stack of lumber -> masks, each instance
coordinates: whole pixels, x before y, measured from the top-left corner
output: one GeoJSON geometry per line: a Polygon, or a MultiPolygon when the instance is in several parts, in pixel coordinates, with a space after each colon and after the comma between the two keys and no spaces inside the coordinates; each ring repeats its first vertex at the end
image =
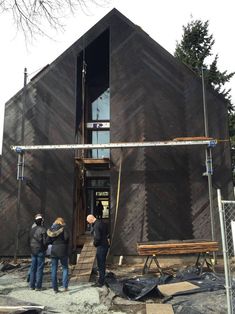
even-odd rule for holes
{"type": "Polygon", "coordinates": [[[172,255],[183,254],[204,253],[219,251],[218,242],[212,241],[189,241],[191,242],[185,241],[179,241],[175,242],[149,242],[137,243],[137,251],[139,255],[147,256],[154,255],[172,255]]]}
{"type": "Polygon", "coordinates": [[[201,137],[186,137],[174,138],[173,141],[204,141],[213,140],[213,138],[209,137],[199,136],[201,137]]]}

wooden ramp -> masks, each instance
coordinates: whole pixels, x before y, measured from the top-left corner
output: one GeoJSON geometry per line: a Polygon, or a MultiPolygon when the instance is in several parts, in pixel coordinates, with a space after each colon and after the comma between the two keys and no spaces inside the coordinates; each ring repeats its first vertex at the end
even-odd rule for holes
{"type": "Polygon", "coordinates": [[[87,239],[83,247],[81,252],[77,263],[72,273],[73,281],[80,282],[89,282],[92,270],[96,255],[96,249],[93,244],[93,239],[87,239]]]}

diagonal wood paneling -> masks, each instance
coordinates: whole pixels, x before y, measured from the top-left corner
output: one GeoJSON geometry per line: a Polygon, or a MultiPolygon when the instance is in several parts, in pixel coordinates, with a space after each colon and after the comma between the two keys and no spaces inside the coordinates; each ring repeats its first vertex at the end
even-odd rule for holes
{"type": "MultiPolygon", "coordinates": [[[[137,26],[120,14],[117,10],[113,10],[52,63],[31,80],[27,88],[27,101],[25,111],[25,144],[65,144],[74,143],[81,116],[79,81],[81,77],[77,71],[77,61],[84,47],[92,44],[105,30],[110,33],[110,60],[109,69],[111,101],[111,142],[169,140],[175,137],[196,136],[204,136],[201,82],[188,68],[181,64],[137,26]]],[[[136,254],[136,242],[159,240],[195,238],[208,238],[210,234],[210,222],[208,202],[207,179],[201,175],[205,171],[204,160],[204,150],[195,148],[124,149],[120,201],[116,227],[114,231],[114,223],[120,150],[111,150],[111,230],[115,232],[111,252],[115,254],[136,254]]],[[[74,165],[73,152],[58,151],[60,152],[35,152],[26,155],[26,179],[23,185],[20,225],[20,255],[28,254],[27,237],[34,214],[39,210],[45,215],[48,226],[58,216],[63,216],[71,228],[74,202],[74,165]]],[[[0,255],[14,255],[14,243],[16,227],[16,206],[17,192],[16,171],[17,155],[10,150],[10,145],[21,144],[21,120],[23,96],[21,91],[6,104],[1,173],[0,226],[2,233],[0,248],[0,255]]],[[[217,187],[222,188],[223,197],[232,197],[232,186],[231,165],[229,145],[226,141],[213,150],[215,169],[213,180],[214,193],[217,187]]],[[[210,136],[227,139],[228,135],[225,104],[215,92],[208,90],[207,95],[210,136]]],[[[97,54],[97,59],[92,61],[94,65],[100,59],[97,54]]]]}
{"type": "MultiPolygon", "coordinates": [[[[116,26],[111,27],[111,38],[115,37],[115,49],[111,50],[111,134],[112,142],[168,140],[178,137],[203,136],[204,132],[201,81],[186,67],[182,65],[143,32],[139,32],[135,29],[132,33],[128,33],[124,42],[117,43],[116,26]]],[[[204,169],[204,148],[173,148],[145,149],[133,151],[125,149],[123,161],[123,172],[118,217],[112,249],[113,254],[134,254],[137,239],[160,240],[198,238],[210,238],[210,222],[207,179],[202,176],[204,169]],[[130,156],[131,163],[127,160],[126,155],[130,156]]],[[[214,194],[216,185],[220,182],[226,195],[232,196],[232,188],[230,156],[229,148],[223,144],[214,150],[214,159],[220,166],[220,172],[216,171],[214,186],[214,194]]],[[[227,138],[228,134],[226,123],[226,109],[214,92],[208,92],[211,98],[208,103],[211,131],[211,136],[227,138]]],[[[116,198],[118,163],[119,152],[112,151],[113,168],[111,172],[112,200],[112,223],[114,218],[116,198]]]]}

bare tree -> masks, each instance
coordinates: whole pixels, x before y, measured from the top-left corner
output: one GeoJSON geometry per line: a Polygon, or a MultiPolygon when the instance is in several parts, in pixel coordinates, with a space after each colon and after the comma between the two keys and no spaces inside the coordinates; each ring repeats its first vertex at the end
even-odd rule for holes
{"type": "Polygon", "coordinates": [[[111,1],[109,0],[0,0],[0,13],[8,13],[12,14],[13,21],[16,25],[17,29],[23,32],[26,38],[28,38],[28,36],[33,37],[37,34],[44,35],[48,35],[47,29],[49,27],[56,30],[63,29],[65,25],[64,26],[63,22],[69,14],[73,14],[78,9],[82,10],[85,14],[89,14],[89,5],[93,4],[101,6],[106,5],[111,1]]]}

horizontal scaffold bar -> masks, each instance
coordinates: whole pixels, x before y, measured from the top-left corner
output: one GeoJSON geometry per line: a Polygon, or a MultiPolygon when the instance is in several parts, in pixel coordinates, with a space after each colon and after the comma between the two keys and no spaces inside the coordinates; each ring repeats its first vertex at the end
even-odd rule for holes
{"type": "Polygon", "coordinates": [[[235,204],[235,201],[227,200],[221,200],[221,203],[224,204],[235,204]]]}
{"type": "Polygon", "coordinates": [[[11,146],[11,149],[16,152],[19,153],[26,151],[37,150],[61,150],[84,149],[95,149],[126,148],[130,148],[153,147],[176,146],[204,145],[211,147],[213,147],[217,144],[216,140],[193,140],[191,141],[163,141],[141,142],[112,143],[104,144],[78,144],[56,145],[43,145],[15,146],[11,146]]]}

